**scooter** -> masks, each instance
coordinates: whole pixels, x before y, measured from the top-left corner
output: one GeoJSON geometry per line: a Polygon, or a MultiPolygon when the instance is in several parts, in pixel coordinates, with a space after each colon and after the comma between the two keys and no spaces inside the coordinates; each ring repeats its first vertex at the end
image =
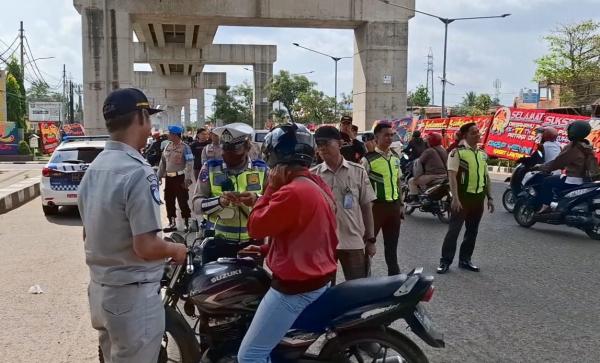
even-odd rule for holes
{"type": "Polygon", "coordinates": [[[519,195],[514,210],[514,217],[519,225],[528,228],[538,222],[556,225],[565,225],[583,230],[591,238],[595,240],[600,240],[600,183],[593,182],[583,184],[574,188],[563,191],[555,195],[551,204],[552,211],[541,214],[535,212],[540,209],[542,204],[539,199],[540,190],[539,186],[526,186],[519,195]]]}

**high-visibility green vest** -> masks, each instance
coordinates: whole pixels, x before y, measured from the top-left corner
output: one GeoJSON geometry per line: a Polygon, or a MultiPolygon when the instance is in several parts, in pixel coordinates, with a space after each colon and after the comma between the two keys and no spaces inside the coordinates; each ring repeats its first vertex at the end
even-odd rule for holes
{"type": "Polygon", "coordinates": [[[401,175],[400,166],[400,159],[397,153],[392,150],[390,159],[386,159],[384,156],[377,152],[370,152],[365,156],[369,164],[369,177],[378,201],[395,201],[399,199],[398,180],[401,175]]]}
{"type": "Polygon", "coordinates": [[[461,146],[457,150],[460,160],[460,164],[458,176],[459,189],[470,194],[479,194],[485,191],[487,180],[487,156],[483,151],[478,149],[474,150],[469,147],[461,146]]]}
{"type": "MultiPolygon", "coordinates": [[[[214,198],[223,194],[223,187],[224,183],[231,183],[228,191],[244,192],[249,191],[261,194],[265,184],[265,179],[267,168],[266,164],[260,160],[249,162],[248,169],[237,175],[229,175],[222,160],[212,160],[208,162],[209,172],[209,179],[211,187],[211,193],[214,198]]],[[[248,218],[251,208],[244,206],[230,206],[234,211],[234,216],[230,219],[219,218],[216,213],[208,217],[210,224],[214,225],[216,235],[228,240],[243,242],[248,242],[249,238],[247,226],[248,218]]]]}

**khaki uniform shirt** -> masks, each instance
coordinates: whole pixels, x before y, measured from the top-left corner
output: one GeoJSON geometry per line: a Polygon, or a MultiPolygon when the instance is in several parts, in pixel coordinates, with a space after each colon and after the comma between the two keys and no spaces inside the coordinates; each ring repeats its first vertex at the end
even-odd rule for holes
{"type": "Polygon", "coordinates": [[[201,160],[203,166],[208,160],[217,159],[221,159],[222,157],[222,149],[220,145],[215,145],[211,143],[204,148],[202,152],[201,160]]]}
{"type": "Polygon", "coordinates": [[[364,221],[362,209],[367,208],[372,208],[372,203],[376,198],[375,194],[370,183],[367,173],[361,165],[348,161],[344,159],[340,167],[335,171],[331,170],[324,162],[312,168],[311,172],[321,177],[332,189],[336,202],[337,209],[336,213],[337,225],[337,233],[339,241],[338,249],[364,249],[364,238],[367,233],[371,238],[373,235],[373,221],[364,221]]]}
{"type": "Polygon", "coordinates": [[[118,286],[138,282],[159,282],[163,276],[164,260],[147,261],[137,256],[133,249],[133,236],[162,230],[160,214],[160,194],[157,177],[153,169],[139,152],[130,146],[117,141],[107,141],[105,148],[87,169],[79,187],[78,205],[86,235],[84,245],[87,265],[89,266],[91,280],[101,284],[118,286]]]}
{"type": "Polygon", "coordinates": [[[177,144],[170,142],[164,149],[159,166],[158,177],[162,178],[166,176],[170,173],[184,171],[186,181],[187,180],[193,180],[193,165],[194,157],[188,145],[181,141],[177,144]]]}

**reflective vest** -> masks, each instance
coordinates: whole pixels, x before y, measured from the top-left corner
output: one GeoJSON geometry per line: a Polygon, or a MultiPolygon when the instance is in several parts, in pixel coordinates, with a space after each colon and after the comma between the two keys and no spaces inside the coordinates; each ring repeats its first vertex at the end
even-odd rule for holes
{"type": "Polygon", "coordinates": [[[399,176],[401,175],[400,166],[400,159],[397,153],[392,150],[391,152],[391,156],[388,160],[384,156],[377,152],[370,152],[365,156],[369,164],[369,177],[378,201],[395,201],[399,199],[398,182],[399,176]]]}
{"type": "Polygon", "coordinates": [[[460,165],[458,175],[459,190],[471,194],[479,194],[485,191],[487,180],[487,157],[485,153],[479,149],[474,150],[469,147],[462,146],[455,150],[457,151],[460,159],[460,165]]]}
{"type": "MultiPolygon", "coordinates": [[[[237,175],[230,175],[227,170],[226,166],[222,160],[211,160],[207,162],[209,170],[209,178],[211,189],[211,195],[215,197],[223,195],[224,186],[226,191],[234,191],[242,193],[247,191],[261,194],[264,188],[267,166],[265,162],[261,160],[250,161],[246,170],[237,175]]],[[[247,225],[249,214],[251,209],[245,206],[228,206],[234,211],[234,216],[228,219],[218,218],[218,212],[208,217],[211,227],[215,225],[215,234],[225,239],[233,241],[246,242],[250,239],[248,233],[247,225]]]]}

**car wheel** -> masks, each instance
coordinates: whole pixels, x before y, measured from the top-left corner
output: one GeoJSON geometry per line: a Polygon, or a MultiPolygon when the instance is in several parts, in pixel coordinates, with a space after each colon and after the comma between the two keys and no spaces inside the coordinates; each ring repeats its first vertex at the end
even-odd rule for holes
{"type": "Polygon", "coordinates": [[[55,205],[51,206],[50,205],[48,206],[42,206],[43,212],[46,216],[54,215],[58,214],[59,208],[60,207],[55,205]]]}

